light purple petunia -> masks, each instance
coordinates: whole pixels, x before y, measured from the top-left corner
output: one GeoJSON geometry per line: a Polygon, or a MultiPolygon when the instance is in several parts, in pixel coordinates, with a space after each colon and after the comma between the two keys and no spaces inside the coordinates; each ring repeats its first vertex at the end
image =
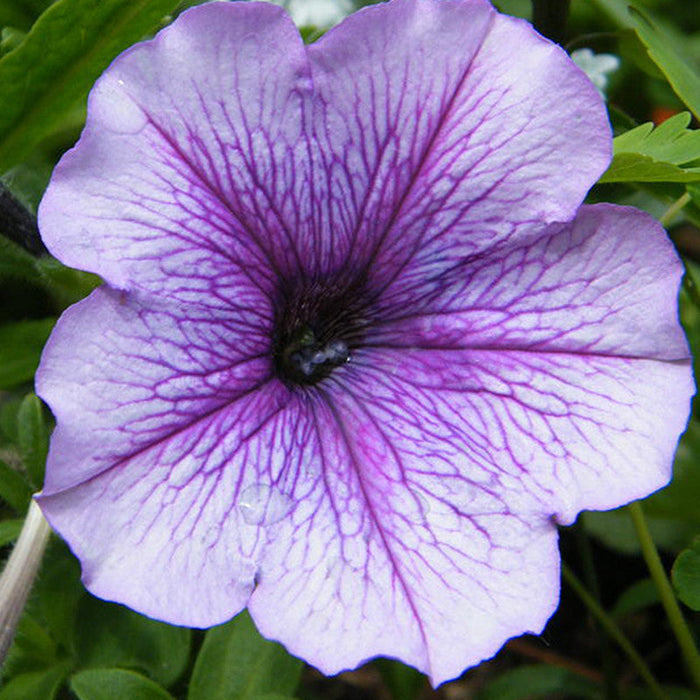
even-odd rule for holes
{"type": "Polygon", "coordinates": [[[564,53],[521,21],[497,14],[486,0],[398,0],[357,12],[308,48],[280,7],[252,2],[212,3],[189,10],[155,38],[120,55],[90,95],[87,125],[77,146],[61,160],[40,208],[40,225],[46,245],[61,262],[100,274],[107,284],[64,314],[46,348],[37,387],[57,417],[40,507],[82,561],[85,585],[94,593],[171,623],[203,627],[221,623],[247,606],[261,632],[329,674],[379,655],[396,656],[442,682],[492,654],[512,635],[540,631],[558,603],[559,565],[556,523],[572,523],[580,510],[616,507],[665,485],[693,389],[687,346],[677,320],[676,302],[681,266],[661,227],[642,212],[610,205],[577,207],[610,160],[611,140],[605,109],[594,87],[564,53]]]}

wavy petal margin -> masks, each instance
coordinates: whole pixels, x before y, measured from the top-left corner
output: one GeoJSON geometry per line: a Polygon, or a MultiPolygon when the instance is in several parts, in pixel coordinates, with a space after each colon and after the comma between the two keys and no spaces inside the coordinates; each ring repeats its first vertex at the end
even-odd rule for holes
{"type": "Polygon", "coordinates": [[[64,313],[44,352],[36,386],[57,417],[40,506],[82,561],[84,581],[92,592],[172,623],[206,627],[224,621],[247,605],[262,632],[330,674],[378,655],[397,656],[442,682],[492,654],[512,635],[540,631],[558,603],[557,522],[571,523],[581,509],[618,506],[664,485],[695,387],[675,304],[682,268],[660,225],[635,210],[603,205],[577,210],[586,191],[608,164],[611,142],[603,105],[593,87],[563,53],[519,21],[497,15],[486,0],[397,0],[356,13],[308,49],[280,9],[257,3],[212,3],[185,12],[171,27],[120,56],[94,87],[84,136],[58,166],[40,209],[40,228],[49,248],[63,262],[102,274],[108,285],[64,313]],[[302,390],[279,379],[272,356],[280,290],[296,279],[314,295],[339,274],[359,277],[375,294],[366,339],[350,360],[316,386],[302,390]]]}

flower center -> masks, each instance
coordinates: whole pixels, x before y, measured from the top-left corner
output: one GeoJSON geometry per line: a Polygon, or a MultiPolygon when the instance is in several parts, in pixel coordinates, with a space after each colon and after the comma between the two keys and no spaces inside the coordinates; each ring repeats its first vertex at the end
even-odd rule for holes
{"type": "Polygon", "coordinates": [[[285,382],[294,385],[313,385],[329,376],[334,369],[351,361],[353,352],[361,343],[367,323],[366,304],[362,301],[366,298],[360,285],[333,282],[281,286],[276,307],[275,331],[273,341],[274,372],[285,382]]]}
{"type": "Polygon", "coordinates": [[[278,356],[278,371],[287,379],[300,384],[312,384],[329,375],[332,369],[349,361],[350,357],[350,350],[346,341],[341,338],[335,338],[325,343],[319,341],[311,327],[300,328],[289,341],[278,356]]]}

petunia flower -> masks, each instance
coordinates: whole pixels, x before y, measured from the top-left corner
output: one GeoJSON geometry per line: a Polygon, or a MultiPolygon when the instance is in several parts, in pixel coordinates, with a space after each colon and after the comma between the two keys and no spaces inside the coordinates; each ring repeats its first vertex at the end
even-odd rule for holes
{"type": "Polygon", "coordinates": [[[102,275],[105,285],[65,313],[45,348],[37,388],[57,416],[40,506],[82,562],[84,584],[95,594],[171,623],[204,627],[223,622],[247,606],[260,631],[328,674],[349,668],[377,655],[396,656],[441,683],[495,653],[508,637],[541,630],[558,603],[559,577],[557,523],[570,524],[582,509],[607,509],[643,496],[667,483],[677,439],[686,422],[693,381],[675,303],[682,268],[661,227],[643,212],[609,205],[578,207],[610,159],[611,138],[604,108],[595,88],[563,52],[516,19],[497,14],[486,0],[396,0],[355,13],[308,48],[281,8],[252,2],[210,3],[183,13],[170,27],[119,56],[91,91],[85,132],[56,169],[39,211],[43,240],[61,262],[102,275]]]}

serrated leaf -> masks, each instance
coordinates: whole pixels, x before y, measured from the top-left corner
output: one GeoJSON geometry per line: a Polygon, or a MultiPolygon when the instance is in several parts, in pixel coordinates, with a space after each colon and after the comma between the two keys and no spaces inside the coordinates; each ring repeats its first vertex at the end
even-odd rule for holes
{"type": "Polygon", "coordinates": [[[138,614],[122,606],[105,602],[86,595],[80,602],[76,632],[76,649],[82,665],[88,667],[125,667],[138,669],[166,687],[175,682],[185,670],[189,657],[191,631],[185,628],[168,625],[138,614]]]}
{"type": "Polygon", "coordinates": [[[610,166],[601,178],[599,182],[689,182],[700,181],[700,130],[691,130],[687,128],[692,117],[687,111],[670,118],[655,128],[651,122],[643,124],[616,137],[613,142],[614,155],[610,166]]]}
{"type": "Polygon", "coordinates": [[[50,433],[47,423],[42,402],[35,394],[31,393],[23,399],[18,412],[18,441],[21,459],[30,478],[37,490],[42,486],[50,433]]]}
{"type": "Polygon", "coordinates": [[[100,74],[119,53],[157,27],[161,19],[179,4],[177,0],[59,0],[40,16],[21,45],[0,59],[0,172],[4,172],[27,156],[35,146],[51,132],[55,124],[63,118],[79,100],[84,100],[89,89],[100,74]]]}
{"type": "Polygon", "coordinates": [[[13,542],[18,538],[24,523],[23,519],[12,519],[0,521],[0,546],[4,546],[13,542]]]}
{"type": "Polygon", "coordinates": [[[264,639],[257,630],[248,613],[244,611],[231,621],[208,631],[201,650],[197,658],[189,687],[188,700],[253,700],[261,695],[276,694],[292,694],[298,684],[302,666],[302,662],[288,654],[281,645],[264,639]]]}
{"type": "Polygon", "coordinates": [[[23,475],[11,467],[0,460],[0,497],[18,513],[25,513],[28,506],[32,494],[32,490],[23,475]]]}
{"type": "Polygon", "coordinates": [[[24,383],[32,379],[38,365],[42,349],[55,323],[54,318],[9,323],[0,325],[0,389],[8,389],[24,383]]]}
{"type": "Polygon", "coordinates": [[[700,181],[700,168],[694,168],[684,169],[669,163],[659,162],[648,156],[634,153],[623,152],[615,155],[608,169],[598,181],[604,183],[635,182],[677,182],[684,183],[700,181]]]}
{"type": "Polygon", "coordinates": [[[53,700],[56,696],[69,671],[69,665],[65,663],[60,663],[48,668],[20,674],[10,679],[0,690],[0,700],[53,700]]]}
{"type": "Polygon", "coordinates": [[[674,42],[666,33],[656,25],[649,16],[637,8],[630,6],[629,11],[633,27],[641,40],[646,47],[650,57],[666,77],[674,91],[695,116],[700,119],[700,78],[697,71],[675,48],[679,42],[674,42]]]}
{"type": "Polygon", "coordinates": [[[590,698],[596,686],[590,682],[583,679],[567,669],[543,665],[522,666],[500,674],[477,695],[477,700],[520,700],[543,697],[550,697],[555,694],[564,693],[567,698],[590,698]]]}
{"type": "Polygon", "coordinates": [[[672,569],[672,580],[679,599],[693,610],[700,611],[700,536],[694,540],[690,548],[684,550],[677,558],[672,569]]]}
{"type": "Polygon", "coordinates": [[[144,676],[134,672],[120,669],[91,669],[75,674],[70,681],[70,687],[80,700],[144,700],[173,700],[171,695],[160,686],[144,676]]]}

